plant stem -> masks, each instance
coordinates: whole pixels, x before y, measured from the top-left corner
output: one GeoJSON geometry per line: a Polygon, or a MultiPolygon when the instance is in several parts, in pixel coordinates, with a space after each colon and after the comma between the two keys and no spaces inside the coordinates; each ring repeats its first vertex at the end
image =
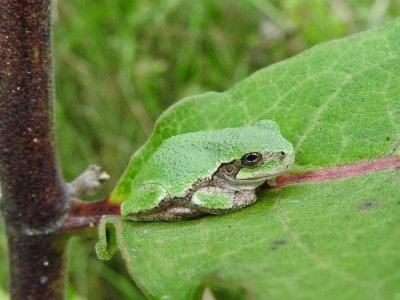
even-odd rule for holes
{"type": "Polygon", "coordinates": [[[2,201],[1,206],[6,225],[10,258],[10,291],[13,299],[62,299],[64,294],[65,244],[66,239],[59,231],[68,210],[68,201],[59,171],[55,149],[53,126],[53,76],[51,42],[51,0],[36,1],[8,0],[0,0],[0,175],[2,191],[2,201]]]}

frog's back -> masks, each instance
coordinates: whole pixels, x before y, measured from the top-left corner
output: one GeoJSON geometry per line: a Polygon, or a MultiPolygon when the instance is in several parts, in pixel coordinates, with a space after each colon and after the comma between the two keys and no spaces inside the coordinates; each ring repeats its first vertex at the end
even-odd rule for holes
{"type": "Polygon", "coordinates": [[[157,183],[164,186],[171,196],[184,196],[183,194],[190,185],[199,178],[207,178],[213,170],[218,168],[219,164],[216,160],[210,145],[207,142],[207,132],[195,132],[172,137],[164,141],[153,155],[145,164],[143,168],[134,179],[134,185],[141,185],[145,183],[157,183]],[[204,147],[204,142],[209,145],[204,147]]]}

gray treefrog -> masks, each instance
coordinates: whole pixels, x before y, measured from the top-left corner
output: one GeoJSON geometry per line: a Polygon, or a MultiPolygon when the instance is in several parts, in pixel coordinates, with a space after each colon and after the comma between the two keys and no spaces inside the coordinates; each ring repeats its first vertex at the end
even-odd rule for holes
{"type": "Polygon", "coordinates": [[[294,162],[295,155],[292,144],[282,137],[275,122],[267,120],[262,120],[250,126],[224,129],[212,131],[202,131],[183,134],[167,138],[146,162],[134,178],[122,178],[120,182],[123,188],[117,187],[116,191],[125,190],[125,199],[121,207],[121,216],[127,219],[141,221],[152,221],[163,220],[168,221],[188,219],[207,214],[222,214],[235,211],[251,204],[256,201],[256,189],[267,180],[273,181],[278,176],[287,172],[294,162]]]}

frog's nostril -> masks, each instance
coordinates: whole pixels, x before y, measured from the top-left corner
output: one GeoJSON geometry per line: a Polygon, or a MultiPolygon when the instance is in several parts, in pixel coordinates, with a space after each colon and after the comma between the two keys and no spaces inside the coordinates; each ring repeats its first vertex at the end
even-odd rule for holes
{"type": "Polygon", "coordinates": [[[283,151],[281,151],[280,154],[281,156],[285,156],[287,154],[283,151]]]}

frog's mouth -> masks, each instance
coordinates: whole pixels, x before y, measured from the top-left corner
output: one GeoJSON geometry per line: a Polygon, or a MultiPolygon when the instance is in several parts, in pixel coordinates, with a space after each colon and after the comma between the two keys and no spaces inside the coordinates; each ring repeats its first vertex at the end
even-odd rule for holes
{"type": "Polygon", "coordinates": [[[266,181],[275,179],[277,175],[278,176],[282,174],[283,173],[273,173],[275,174],[261,175],[250,177],[237,179],[235,178],[231,178],[227,176],[225,176],[226,182],[228,186],[229,189],[237,191],[244,190],[253,190],[264,183],[266,181]]]}
{"type": "Polygon", "coordinates": [[[274,173],[276,174],[271,174],[260,176],[256,176],[244,178],[238,178],[240,179],[234,178],[236,179],[229,179],[232,181],[244,182],[257,181],[266,181],[270,179],[274,178],[284,173],[274,173]]]}

